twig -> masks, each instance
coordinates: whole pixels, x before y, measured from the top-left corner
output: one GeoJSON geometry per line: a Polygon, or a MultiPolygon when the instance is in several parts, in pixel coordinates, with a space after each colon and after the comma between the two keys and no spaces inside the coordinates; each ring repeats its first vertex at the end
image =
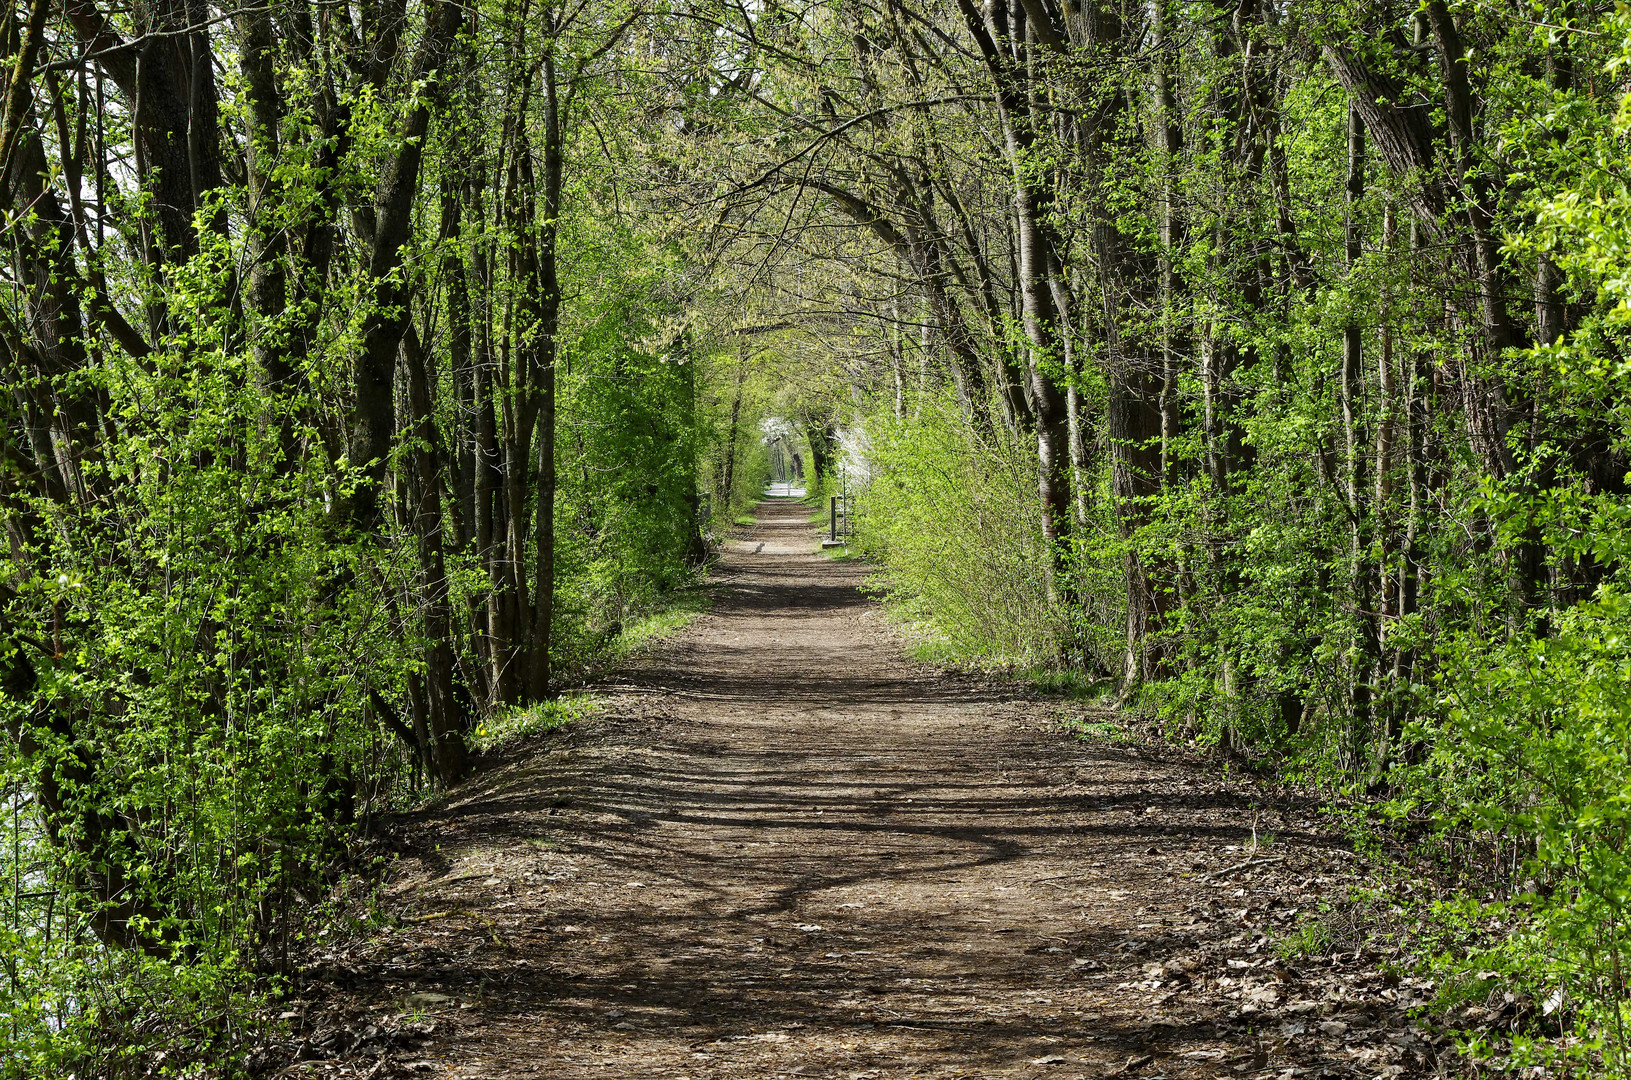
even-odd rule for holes
{"type": "Polygon", "coordinates": [[[454,916],[463,913],[455,910],[447,910],[419,916],[405,916],[402,922],[417,924],[454,916]]]}
{"type": "Polygon", "coordinates": [[[1210,878],[1228,875],[1247,868],[1286,861],[1284,856],[1255,859],[1249,859],[1236,865],[1216,871],[1212,871],[1202,875],[1203,878],[1210,878]]]}
{"type": "Polygon", "coordinates": [[[437,879],[430,879],[416,887],[422,889],[445,886],[477,879],[495,876],[495,868],[489,868],[470,871],[455,876],[437,879]]]}

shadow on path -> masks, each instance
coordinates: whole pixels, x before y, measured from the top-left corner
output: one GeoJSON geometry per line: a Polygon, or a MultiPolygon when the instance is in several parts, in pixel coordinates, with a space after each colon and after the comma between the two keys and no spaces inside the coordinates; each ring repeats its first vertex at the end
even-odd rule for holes
{"type": "MultiPolygon", "coordinates": [[[[906,661],[861,588],[866,568],[821,557],[807,505],[773,498],[759,506],[758,525],[726,545],[712,611],[610,683],[607,714],[577,726],[545,750],[478,778],[414,827],[426,858],[407,861],[390,900],[406,917],[362,977],[382,999],[439,994],[440,1040],[428,1062],[450,1076],[714,1077],[1100,1076],[1152,1054],[1164,1076],[1218,1076],[1222,1061],[1262,1053],[1233,1010],[1147,975],[1150,963],[1197,954],[1248,924],[1217,904],[1234,896],[1194,871],[1236,859],[1262,817],[1227,790],[1109,743],[1083,743],[1059,734],[1042,707],[969,680],[949,679],[906,661]]],[[[1281,844],[1324,842],[1280,821],[1281,844]]]]}

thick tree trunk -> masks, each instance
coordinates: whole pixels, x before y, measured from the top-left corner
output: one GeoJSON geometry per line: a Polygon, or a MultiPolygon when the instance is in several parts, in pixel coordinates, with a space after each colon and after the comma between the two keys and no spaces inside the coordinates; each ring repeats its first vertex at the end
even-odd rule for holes
{"type": "Polygon", "coordinates": [[[249,104],[245,156],[247,179],[247,259],[250,274],[246,291],[251,347],[263,391],[270,406],[270,420],[277,430],[276,441],[283,471],[292,469],[300,452],[296,442],[296,418],[289,403],[298,396],[297,377],[281,323],[287,306],[285,259],[287,232],[276,219],[275,174],[280,145],[281,101],[275,73],[276,38],[269,7],[244,8],[237,17],[240,39],[239,64],[249,104]]]}
{"type": "Polygon", "coordinates": [[[810,452],[810,475],[808,479],[811,487],[832,477],[837,439],[836,425],[830,420],[816,420],[805,423],[805,433],[810,452]]]}
{"type": "Polygon", "coordinates": [[[426,645],[423,656],[428,720],[438,778],[444,786],[452,784],[466,772],[464,732],[471,724],[454,691],[456,662],[452,648],[453,630],[452,607],[445,565],[441,465],[446,457],[433,412],[431,381],[419,335],[410,322],[401,341],[402,356],[408,377],[408,399],[412,417],[409,433],[417,499],[411,512],[420,565],[421,585],[420,612],[426,645]]]}
{"type": "MultiPolygon", "coordinates": [[[[393,391],[397,355],[409,322],[409,293],[400,276],[404,246],[411,237],[412,219],[434,95],[426,92],[408,110],[399,131],[399,148],[376,194],[369,274],[373,296],[362,327],[362,349],[354,373],[355,416],[348,442],[349,461],[362,477],[346,508],[349,525],[364,534],[377,528],[380,508],[379,493],[387,468],[395,425],[393,391]]],[[[463,7],[452,0],[440,0],[426,11],[427,30],[414,64],[416,81],[430,81],[444,66],[450,45],[463,24],[463,7]]]]}

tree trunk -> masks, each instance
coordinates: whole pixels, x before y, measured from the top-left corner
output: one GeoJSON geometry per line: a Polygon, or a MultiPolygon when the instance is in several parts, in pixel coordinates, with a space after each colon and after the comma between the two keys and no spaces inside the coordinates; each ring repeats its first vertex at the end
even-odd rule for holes
{"type": "Polygon", "coordinates": [[[811,490],[832,477],[837,438],[836,425],[829,419],[806,422],[805,432],[810,451],[810,474],[808,481],[811,490]]]}
{"type": "MultiPolygon", "coordinates": [[[[1353,727],[1353,748],[1357,769],[1370,736],[1374,676],[1379,664],[1379,639],[1373,596],[1375,572],[1371,555],[1372,525],[1369,504],[1371,492],[1365,475],[1368,440],[1364,432],[1363,328],[1351,312],[1344,328],[1341,378],[1343,423],[1347,459],[1345,493],[1351,527],[1350,595],[1354,610],[1356,638],[1350,676],[1349,703],[1353,727]]],[[[1344,242],[1348,276],[1356,274],[1362,255],[1361,227],[1358,216],[1365,189],[1365,131],[1357,109],[1349,107],[1348,114],[1348,156],[1345,195],[1344,242]]]]}
{"type": "Polygon", "coordinates": [[[410,446],[417,498],[411,512],[418,553],[423,593],[420,604],[425,645],[423,657],[428,722],[439,782],[446,787],[461,778],[467,769],[464,733],[470,723],[454,691],[456,662],[452,647],[453,631],[452,608],[445,565],[441,466],[446,457],[433,412],[430,378],[418,333],[410,321],[401,340],[402,358],[408,377],[408,399],[412,417],[410,446]]]}
{"type": "MultiPolygon", "coordinates": [[[[363,344],[354,375],[355,415],[348,446],[350,463],[362,476],[346,508],[350,526],[363,533],[376,529],[379,517],[379,492],[388,463],[395,426],[393,391],[397,354],[409,321],[409,293],[400,276],[404,246],[410,238],[424,146],[429,126],[434,94],[426,93],[407,111],[400,132],[400,146],[384,177],[375,198],[373,236],[369,273],[373,297],[361,330],[363,344]]],[[[414,65],[416,81],[430,81],[443,68],[449,46],[463,25],[463,7],[451,0],[442,0],[426,10],[427,31],[414,65]]]]}
{"type": "Polygon", "coordinates": [[[730,510],[733,501],[738,442],[740,437],[740,417],[743,400],[743,393],[748,370],[747,358],[739,352],[729,423],[725,440],[720,497],[722,510],[730,510]]]}
{"type": "Polygon", "coordinates": [[[1027,51],[1024,7],[1016,0],[1012,9],[994,3],[982,14],[970,0],[958,0],[969,29],[978,44],[997,89],[997,108],[1012,185],[1012,208],[1017,236],[1017,279],[1023,324],[1030,349],[1029,368],[1030,402],[1035,411],[1038,458],[1038,490],[1045,541],[1050,549],[1049,596],[1062,600],[1073,516],[1070,486],[1068,401],[1055,373],[1066,360],[1062,334],[1067,327],[1055,298],[1068,288],[1055,271],[1061,266],[1060,245],[1049,220],[1054,196],[1040,177],[1036,156],[1037,118],[1031,64],[1027,51]]]}
{"type": "Polygon", "coordinates": [[[558,345],[560,297],[557,262],[558,222],[562,206],[563,149],[555,58],[552,50],[545,52],[542,73],[545,94],[543,220],[537,224],[536,345],[528,376],[536,403],[539,446],[535,496],[536,510],[533,612],[530,641],[528,695],[537,703],[549,698],[551,663],[550,653],[555,581],[554,562],[555,543],[554,514],[556,488],[555,445],[556,407],[556,365],[558,345]]]}

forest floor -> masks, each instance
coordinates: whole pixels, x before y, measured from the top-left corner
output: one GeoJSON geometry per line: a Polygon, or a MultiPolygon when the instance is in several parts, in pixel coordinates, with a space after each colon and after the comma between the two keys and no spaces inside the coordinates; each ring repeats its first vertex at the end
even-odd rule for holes
{"type": "Polygon", "coordinates": [[[1332,919],[1352,885],[1384,885],[1308,804],[1271,799],[1212,767],[1121,735],[1083,738],[1061,729],[1064,706],[1007,681],[946,674],[908,660],[877,605],[861,592],[866,567],[821,556],[805,504],[770,499],[722,555],[712,609],[601,688],[605,709],[512,755],[401,825],[383,901],[390,925],[320,953],[286,1015],[307,1031],[293,1075],[599,1078],[892,1077],[1389,1077],[1431,1074],[1448,1064],[1446,1040],[1410,1019],[1429,987],[1326,928],[1318,955],[1282,956],[1275,946],[1323,904],[1332,919]]]}

